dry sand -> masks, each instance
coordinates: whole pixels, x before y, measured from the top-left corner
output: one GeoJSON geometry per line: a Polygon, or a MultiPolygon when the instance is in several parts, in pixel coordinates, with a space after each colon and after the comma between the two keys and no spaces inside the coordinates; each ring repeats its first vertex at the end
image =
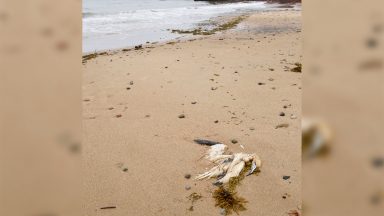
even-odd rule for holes
{"type": "Polygon", "coordinates": [[[195,175],[204,171],[211,165],[201,158],[206,148],[192,142],[194,138],[202,138],[224,142],[234,152],[256,153],[262,158],[263,166],[259,174],[246,177],[238,188],[238,194],[249,202],[241,215],[275,216],[288,215],[289,210],[301,210],[301,145],[300,124],[301,102],[301,73],[290,72],[296,62],[301,62],[301,12],[288,10],[255,13],[245,20],[235,29],[213,35],[175,43],[150,45],[141,50],[121,51],[91,59],[85,63],[83,79],[84,153],[86,189],[86,215],[146,216],[153,215],[220,215],[220,209],[214,206],[212,192],[216,187],[212,185],[213,180],[201,181],[192,180],[195,175]],[[187,197],[195,191],[203,197],[194,203],[193,211],[189,211],[191,204],[187,197]],[[290,124],[287,128],[274,128],[281,123],[290,124]],[[184,174],[192,174],[192,179],[185,179],[184,174]],[[231,139],[238,139],[238,144],[232,144],[231,139]],[[112,209],[99,209],[108,206],[116,206],[112,209]],[[289,180],[282,180],[284,175],[290,176],[289,180]],[[280,112],[284,112],[286,116],[280,116],[280,112]],[[178,118],[183,113],[186,118],[178,118]],[[294,120],[291,115],[298,116],[294,120]]]}

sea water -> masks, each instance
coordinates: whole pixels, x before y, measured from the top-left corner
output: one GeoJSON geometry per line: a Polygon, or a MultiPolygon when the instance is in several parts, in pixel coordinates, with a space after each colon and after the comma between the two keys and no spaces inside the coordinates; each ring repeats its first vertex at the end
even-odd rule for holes
{"type": "Polygon", "coordinates": [[[181,36],[176,33],[172,33],[170,29],[190,29],[202,22],[212,18],[229,14],[250,12],[256,10],[262,10],[268,7],[267,3],[258,1],[214,4],[204,1],[182,0],[83,0],[83,52],[86,53],[97,51],[122,48],[145,43],[163,41],[173,39],[181,36]]]}

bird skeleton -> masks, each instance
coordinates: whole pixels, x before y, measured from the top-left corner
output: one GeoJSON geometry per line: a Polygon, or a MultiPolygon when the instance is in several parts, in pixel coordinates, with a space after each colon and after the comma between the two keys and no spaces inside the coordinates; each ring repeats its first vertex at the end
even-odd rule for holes
{"type": "Polygon", "coordinates": [[[239,176],[241,172],[245,167],[246,163],[251,162],[252,164],[251,169],[247,175],[252,174],[256,169],[261,167],[261,161],[259,157],[255,154],[238,153],[230,154],[224,154],[228,147],[224,144],[219,143],[215,144],[208,144],[205,142],[199,142],[200,140],[195,141],[197,143],[210,146],[209,150],[208,150],[204,157],[216,165],[204,173],[197,175],[195,179],[200,180],[212,178],[217,178],[217,181],[213,184],[219,185],[223,184],[228,183],[231,178],[239,176]]]}

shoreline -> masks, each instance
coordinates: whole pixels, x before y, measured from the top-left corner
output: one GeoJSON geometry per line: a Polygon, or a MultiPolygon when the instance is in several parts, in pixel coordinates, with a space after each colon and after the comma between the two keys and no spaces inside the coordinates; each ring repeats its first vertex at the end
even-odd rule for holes
{"type": "MultiPolygon", "coordinates": [[[[302,7],[301,3],[286,3],[266,2],[266,4],[273,5],[274,7],[269,9],[250,12],[244,12],[240,14],[237,13],[227,14],[224,16],[213,17],[200,23],[211,22],[216,22],[213,27],[216,27],[224,22],[244,16],[248,16],[255,13],[264,12],[271,12],[283,10],[296,11],[301,11],[301,7],[302,7]]],[[[83,58],[88,55],[104,53],[108,53],[112,54],[123,51],[125,49],[133,49],[137,46],[141,45],[143,46],[148,45],[165,44],[169,42],[175,42],[186,41],[190,39],[193,39],[206,36],[207,35],[194,35],[186,33],[178,33],[180,36],[173,39],[167,39],[159,41],[155,41],[148,43],[137,44],[130,46],[125,46],[120,48],[112,49],[106,49],[97,51],[87,52],[83,52],[82,55],[83,58]]],[[[234,25],[233,28],[224,30],[224,31],[229,30],[236,28],[234,25]]],[[[197,24],[196,28],[192,29],[192,31],[196,29],[199,24],[197,24]]],[[[179,29],[181,30],[190,31],[187,29],[179,29]]],[[[168,29],[167,31],[172,31],[172,29],[168,29]]]]}

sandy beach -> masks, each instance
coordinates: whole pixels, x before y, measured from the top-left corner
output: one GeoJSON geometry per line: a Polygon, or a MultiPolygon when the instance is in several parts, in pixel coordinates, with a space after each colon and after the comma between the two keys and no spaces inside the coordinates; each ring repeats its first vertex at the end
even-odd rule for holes
{"type": "Polygon", "coordinates": [[[143,44],[142,48],[108,52],[85,61],[83,65],[83,158],[85,165],[86,215],[134,216],[167,215],[220,215],[220,210],[216,205],[211,193],[218,187],[212,185],[213,180],[195,181],[194,177],[211,167],[210,162],[201,158],[207,148],[192,142],[197,138],[218,141],[228,145],[230,152],[255,153],[260,156],[263,164],[259,173],[246,177],[238,187],[237,193],[247,201],[245,205],[247,210],[239,212],[240,215],[259,216],[275,216],[288,215],[294,211],[301,212],[301,139],[300,124],[301,102],[301,73],[291,71],[301,60],[301,11],[288,10],[256,12],[245,19],[235,28],[211,35],[192,37],[186,40],[154,44],[143,44]],[[193,203],[188,197],[195,192],[202,197],[193,203]],[[184,178],[189,173],[193,178],[184,178]],[[232,140],[238,141],[233,145],[232,140]]]}

